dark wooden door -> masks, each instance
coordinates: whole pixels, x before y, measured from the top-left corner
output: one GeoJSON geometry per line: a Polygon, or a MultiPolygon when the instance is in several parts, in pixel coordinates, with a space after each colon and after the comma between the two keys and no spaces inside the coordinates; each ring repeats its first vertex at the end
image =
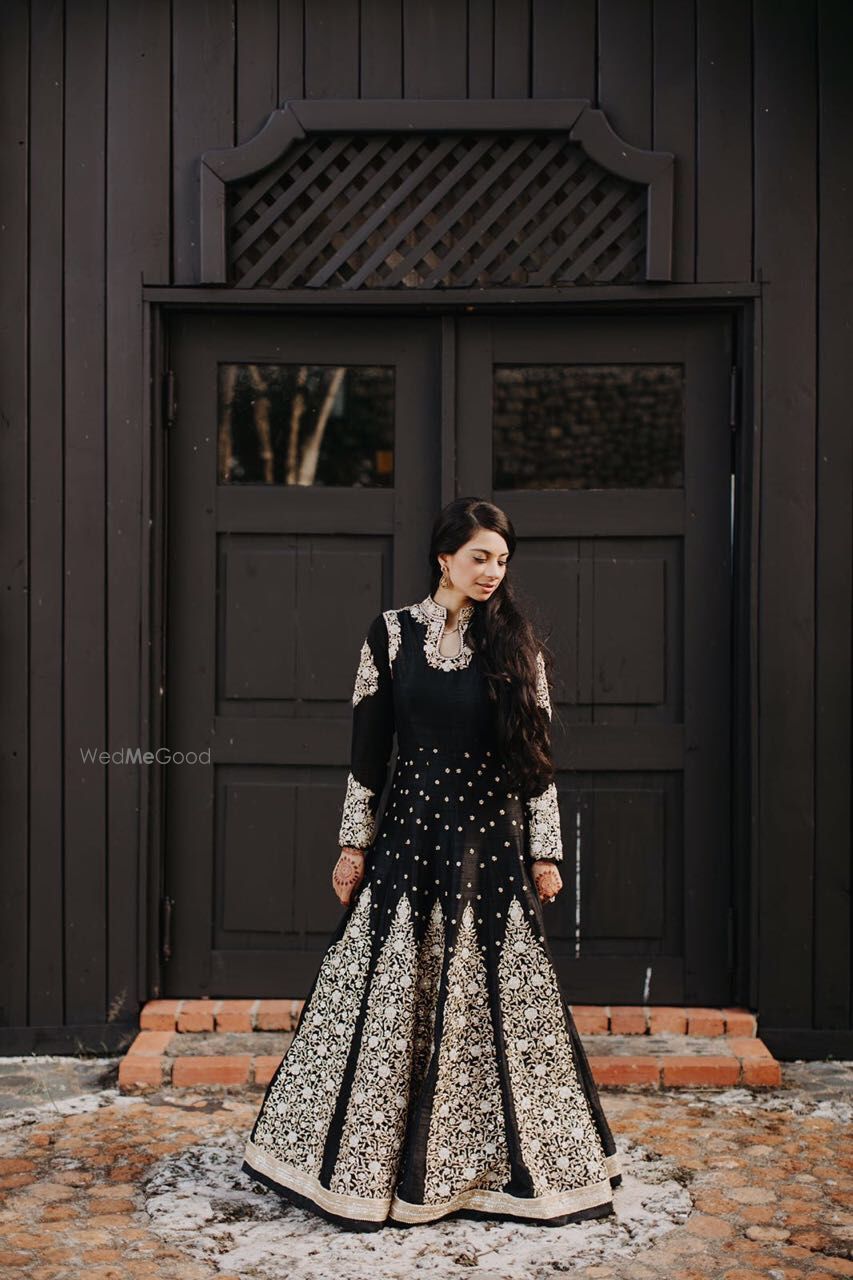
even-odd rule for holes
{"type": "Polygon", "coordinates": [[[437,360],[439,323],[423,319],[289,318],[185,314],[174,320],[170,337],[178,410],[170,441],[166,698],[169,751],[210,752],[210,764],[166,764],[166,893],[172,900],[171,959],[165,967],[165,992],[174,995],[289,995],[306,990],[341,910],[330,884],[349,757],[352,683],[363,637],[374,614],[408,598],[424,581],[430,524],[439,503],[439,457],[434,436],[440,412],[437,360]]]}
{"type": "Polygon", "coordinates": [[[167,699],[170,748],[211,750],[210,766],[167,766],[167,891],[174,903],[169,994],[282,995],[306,990],[340,910],[329,883],[348,762],[351,683],[367,622],[380,609],[418,597],[424,582],[429,529],[451,461],[441,450],[456,450],[457,492],[490,495],[510,513],[521,539],[513,578],[547,629],[557,657],[554,728],[564,843],[564,891],[549,911],[551,942],[566,985],[576,1002],[716,1003],[728,1000],[730,588],[730,453],[728,402],[731,338],[727,321],[710,317],[463,319],[456,324],[429,320],[184,316],[172,331],[179,411],[171,442],[167,699]],[[457,396],[447,399],[451,371],[440,367],[440,350],[450,356],[457,396]]]}
{"type": "Polygon", "coordinates": [[[729,744],[730,706],[731,489],[729,405],[732,335],[726,318],[679,315],[675,317],[467,318],[459,324],[458,355],[459,491],[487,493],[509,513],[520,537],[513,577],[544,624],[557,658],[553,727],[564,846],[564,891],[548,911],[549,933],[568,990],[578,1002],[719,1003],[729,999],[728,939],[731,872],[729,744]]]}

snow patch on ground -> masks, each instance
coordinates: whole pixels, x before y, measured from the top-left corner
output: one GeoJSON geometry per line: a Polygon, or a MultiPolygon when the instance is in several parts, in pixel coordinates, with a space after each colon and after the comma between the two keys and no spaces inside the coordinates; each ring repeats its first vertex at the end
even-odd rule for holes
{"type": "Polygon", "coordinates": [[[795,1115],[830,1119],[841,1124],[853,1122],[853,1100],[849,1097],[826,1097],[812,1096],[807,1093],[793,1094],[790,1089],[784,1092],[765,1089],[754,1090],[733,1087],[700,1094],[682,1089],[680,1096],[688,1108],[712,1106],[722,1108],[730,1112],[734,1111],[755,1113],[756,1111],[789,1112],[795,1115]]]}
{"type": "Polygon", "coordinates": [[[693,1203],[685,1185],[692,1175],[655,1153],[628,1140],[618,1147],[623,1166],[623,1185],[614,1189],[615,1216],[555,1228],[523,1223],[460,1219],[402,1229],[389,1228],[373,1233],[352,1233],[281,1200],[276,1193],[253,1182],[240,1168],[246,1135],[235,1130],[160,1160],[144,1181],[143,1196],[150,1227],[167,1243],[220,1270],[261,1279],[280,1280],[284,1257],[289,1280],[315,1280],[320,1274],[342,1280],[362,1280],[372,1266],[387,1280],[414,1274],[442,1279],[476,1269],[482,1280],[527,1280],[600,1262],[634,1257],[689,1218],[693,1203]]]}
{"type": "Polygon", "coordinates": [[[92,1112],[106,1106],[126,1107],[143,1103],[148,1100],[143,1096],[125,1095],[113,1089],[107,1089],[95,1094],[90,1093],[54,1099],[6,1113],[0,1115],[0,1132],[11,1130],[37,1123],[42,1123],[47,1119],[60,1115],[64,1116],[92,1112]]]}

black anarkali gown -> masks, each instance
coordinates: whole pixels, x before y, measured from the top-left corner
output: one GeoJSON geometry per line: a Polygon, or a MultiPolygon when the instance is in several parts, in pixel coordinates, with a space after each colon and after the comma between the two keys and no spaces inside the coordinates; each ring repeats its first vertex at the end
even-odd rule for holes
{"type": "MultiPolygon", "coordinates": [[[[353,695],[352,753],[338,841],[365,849],[365,874],[331,938],[301,1013],[292,1042],[269,1084],[245,1149],[242,1170],[291,1202],[352,1230],[432,1222],[452,1214],[559,1225],[613,1213],[612,1189],[621,1182],[619,1157],[546,939],[542,908],[529,870],[533,858],[563,859],[556,787],[529,797],[511,789],[495,748],[493,710],[477,655],[464,641],[475,604],[459,610],[459,656],[447,657],[438,649],[448,611],[428,594],[421,602],[375,616],[362,646],[353,695]],[[383,817],[375,823],[396,730],[399,753],[383,817]]],[[[551,717],[548,688],[540,653],[536,699],[551,717]]]]}

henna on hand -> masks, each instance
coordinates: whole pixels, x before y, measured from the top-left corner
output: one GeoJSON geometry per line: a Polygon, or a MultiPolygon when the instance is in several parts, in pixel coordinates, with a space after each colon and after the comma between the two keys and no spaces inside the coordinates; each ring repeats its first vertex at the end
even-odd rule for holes
{"type": "Polygon", "coordinates": [[[342,905],[348,906],[354,893],[357,889],[364,877],[364,851],[353,847],[346,846],[342,848],[340,856],[332,874],[332,882],[334,890],[342,905]]]}
{"type": "Polygon", "coordinates": [[[532,869],[534,881],[536,886],[540,901],[548,901],[553,899],[560,891],[562,887],[562,880],[558,869],[555,864],[545,861],[534,860],[532,869]]]}

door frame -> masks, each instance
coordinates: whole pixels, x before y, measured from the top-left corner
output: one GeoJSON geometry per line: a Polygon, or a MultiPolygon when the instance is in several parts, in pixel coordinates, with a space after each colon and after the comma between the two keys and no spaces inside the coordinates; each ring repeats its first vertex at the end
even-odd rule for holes
{"type": "MultiPolygon", "coordinates": [[[[239,290],[149,285],[141,287],[145,392],[143,408],[141,625],[150,659],[141,672],[140,748],[152,753],[166,746],[168,544],[168,431],[179,410],[180,390],[170,381],[170,318],[175,312],[306,313],[342,316],[416,314],[442,318],[440,400],[442,457],[439,500],[443,504],[455,497],[455,322],[457,315],[596,317],[617,314],[640,321],[643,315],[726,311],[731,319],[736,363],[731,393],[734,518],[732,559],[731,846],[732,899],[729,909],[730,1002],[757,1008],[757,898],[759,843],[756,758],[758,742],[757,655],[757,576],[761,442],[759,367],[762,286],[748,283],[727,287],[683,285],[493,290],[485,302],[481,291],[458,290],[443,294],[415,289],[389,297],[390,291],[377,291],[375,298],[294,290],[285,300],[273,290],[239,290]]],[[[139,988],[149,1000],[161,996],[171,936],[171,906],[164,897],[166,848],[164,786],[166,765],[155,761],[141,771],[139,812],[138,955],[139,988]]]]}

